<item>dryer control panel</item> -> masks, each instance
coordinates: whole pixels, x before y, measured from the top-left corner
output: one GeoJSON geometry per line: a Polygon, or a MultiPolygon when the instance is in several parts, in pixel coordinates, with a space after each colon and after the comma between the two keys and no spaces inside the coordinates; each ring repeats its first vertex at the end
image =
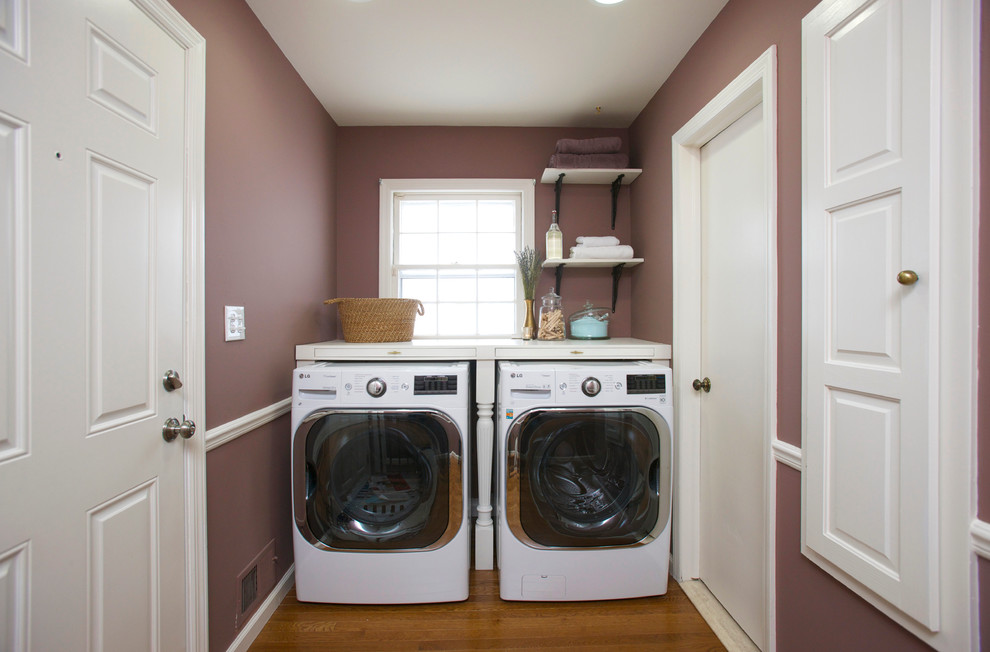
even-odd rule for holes
{"type": "Polygon", "coordinates": [[[421,404],[461,406],[469,391],[468,365],[461,363],[446,364],[438,363],[416,368],[412,365],[393,364],[369,365],[324,362],[297,368],[293,380],[293,406],[300,406],[307,402],[316,402],[327,406],[408,407],[421,404]]]}

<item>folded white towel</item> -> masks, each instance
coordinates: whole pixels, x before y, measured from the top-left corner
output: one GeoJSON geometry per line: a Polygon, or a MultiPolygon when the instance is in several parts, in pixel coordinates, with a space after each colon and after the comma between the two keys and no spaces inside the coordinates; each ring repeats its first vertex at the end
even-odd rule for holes
{"type": "Polygon", "coordinates": [[[586,246],[580,245],[570,248],[571,258],[588,259],[630,259],[634,257],[632,247],[627,245],[603,246],[586,246]]]}
{"type": "Polygon", "coordinates": [[[580,236],[576,238],[577,245],[592,246],[615,246],[620,244],[619,239],[613,236],[580,236]]]}

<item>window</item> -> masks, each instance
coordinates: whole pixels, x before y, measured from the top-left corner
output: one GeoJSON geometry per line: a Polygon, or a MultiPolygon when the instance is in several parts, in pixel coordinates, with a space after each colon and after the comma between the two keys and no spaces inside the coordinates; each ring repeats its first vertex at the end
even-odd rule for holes
{"type": "Polygon", "coordinates": [[[380,261],[380,297],[417,298],[424,303],[425,314],[416,319],[414,337],[508,337],[520,335],[522,297],[514,251],[533,245],[532,213],[535,181],[530,180],[381,180],[380,261]]]}

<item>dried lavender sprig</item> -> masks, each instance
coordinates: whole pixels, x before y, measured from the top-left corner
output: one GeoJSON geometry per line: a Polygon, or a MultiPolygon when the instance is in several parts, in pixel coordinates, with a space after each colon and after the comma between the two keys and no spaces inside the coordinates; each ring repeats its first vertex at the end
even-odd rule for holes
{"type": "Polygon", "coordinates": [[[534,298],[535,290],[539,277],[542,272],[542,264],[543,260],[538,251],[526,245],[523,250],[514,252],[520,271],[524,294],[524,299],[531,300],[534,298]]]}

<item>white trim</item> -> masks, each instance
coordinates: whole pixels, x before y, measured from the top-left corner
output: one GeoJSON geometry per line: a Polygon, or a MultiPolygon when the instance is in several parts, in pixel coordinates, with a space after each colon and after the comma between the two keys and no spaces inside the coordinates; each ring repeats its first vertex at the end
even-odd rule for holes
{"type": "Polygon", "coordinates": [[[690,580],[678,584],[720,641],[729,652],[760,652],[758,648],[721,604],[702,580],[690,580]]]}
{"type": "MultiPolygon", "coordinates": [[[[132,0],[134,4],[185,50],[185,154],[183,180],[184,195],[183,260],[184,361],[184,413],[195,422],[205,424],[205,301],[204,227],[205,223],[205,39],[165,0],[132,0]]],[[[185,483],[186,631],[187,650],[208,650],[206,467],[204,438],[193,437],[182,444],[185,483]]]]}
{"type": "MultiPolygon", "coordinates": [[[[534,247],[535,201],[535,179],[380,179],[379,208],[379,262],[378,297],[393,297],[397,295],[397,281],[392,261],[395,244],[394,223],[395,195],[406,192],[440,194],[461,193],[520,195],[520,234],[522,246],[534,247]]],[[[517,314],[522,314],[524,308],[522,290],[519,284],[517,314]]],[[[437,339],[432,336],[422,339],[437,339]]],[[[514,263],[511,268],[517,269],[514,263]]],[[[523,327],[520,321],[518,328],[523,327]]]]}
{"type": "Polygon", "coordinates": [[[291,398],[287,398],[280,401],[208,430],[205,435],[206,445],[206,451],[208,452],[264,425],[288,413],[291,407],[291,398]]]}
{"type": "MultiPolygon", "coordinates": [[[[767,385],[764,389],[766,420],[764,438],[766,523],[766,630],[768,651],[775,649],[775,497],[776,485],[771,446],[776,439],[777,353],[777,165],[776,46],[771,46],[672,137],[673,211],[672,227],[673,309],[673,370],[675,387],[689,387],[692,378],[701,377],[700,306],[701,268],[700,195],[700,150],[703,145],[751,109],[762,104],[766,159],[765,182],[767,243],[766,356],[767,385]]],[[[679,444],[675,463],[678,470],[674,495],[674,562],[671,573],[679,580],[697,578],[699,574],[700,522],[700,413],[697,392],[675,392],[675,429],[679,444]]]]}
{"type": "Polygon", "coordinates": [[[971,523],[970,528],[970,547],[976,555],[984,559],[990,559],[990,523],[975,518],[971,523]]]}
{"type": "Polygon", "coordinates": [[[256,639],[288,593],[294,585],[294,563],[286,572],[283,577],[241,629],[237,636],[228,648],[226,652],[246,652],[256,639]]]}
{"type": "Polygon", "coordinates": [[[803,471],[803,452],[801,448],[778,439],[772,441],[772,453],[774,460],[784,464],[798,471],[803,471]]]}

